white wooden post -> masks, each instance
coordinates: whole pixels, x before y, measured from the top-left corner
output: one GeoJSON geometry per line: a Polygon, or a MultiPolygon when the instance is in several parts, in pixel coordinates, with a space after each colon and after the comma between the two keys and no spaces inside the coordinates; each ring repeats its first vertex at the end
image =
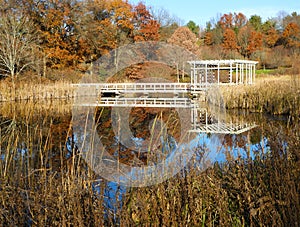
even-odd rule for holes
{"type": "Polygon", "coordinates": [[[207,88],[207,73],[208,75],[207,62],[205,65],[205,82],[207,88]]]}
{"type": "Polygon", "coordinates": [[[218,86],[220,83],[220,63],[218,63],[217,70],[218,82],[218,86]]]}
{"type": "Polygon", "coordinates": [[[241,81],[242,85],[244,82],[244,63],[242,63],[241,66],[242,66],[242,70],[241,81]]]}
{"type": "Polygon", "coordinates": [[[255,83],[255,78],[256,80],[255,76],[256,78],[256,64],[254,64],[254,68],[253,79],[253,83],[255,83]]]}
{"type": "Polygon", "coordinates": [[[236,84],[238,84],[238,64],[236,64],[236,84]]]}
{"type": "Polygon", "coordinates": [[[230,85],[232,82],[232,62],[230,62],[230,85]]]}
{"type": "Polygon", "coordinates": [[[250,64],[250,84],[252,84],[252,80],[253,68],[253,64],[250,64]]]}

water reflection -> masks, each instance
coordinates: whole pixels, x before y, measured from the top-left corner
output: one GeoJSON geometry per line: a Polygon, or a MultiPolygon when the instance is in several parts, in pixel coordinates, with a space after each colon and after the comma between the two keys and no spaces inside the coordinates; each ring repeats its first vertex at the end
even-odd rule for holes
{"type": "MultiPolygon", "coordinates": [[[[124,117],[128,117],[128,127],[131,131],[132,144],[118,136],[118,123],[113,127],[112,117],[125,112],[123,107],[97,107],[93,113],[96,130],[107,152],[105,155],[118,156],[121,163],[138,167],[161,160],[171,159],[183,142],[189,145],[189,152],[196,160],[191,164],[201,171],[215,162],[226,162],[231,160],[252,158],[270,153],[275,146],[282,145],[279,149],[286,151],[288,147],[294,146],[294,151],[299,141],[299,127],[294,127],[295,132],[290,131],[286,119],[265,118],[265,116],[238,112],[217,115],[218,111],[207,111],[213,119],[227,120],[229,124],[238,122],[251,123],[255,122],[259,126],[248,131],[237,134],[217,134],[202,132],[181,133],[181,128],[189,131],[193,125],[191,121],[191,108],[176,108],[130,107],[124,117]],[[143,147],[143,141],[149,140],[157,135],[157,140],[152,139],[152,144],[157,146],[157,152],[146,152],[143,147]],[[289,138],[281,136],[287,134],[298,135],[293,144],[288,144],[289,138]],[[127,148],[125,144],[137,146],[127,148]],[[276,138],[280,139],[280,143],[274,142],[276,138]],[[187,121],[179,120],[183,116],[187,121]],[[155,122],[157,127],[151,127],[155,122]],[[183,111],[179,115],[178,111],[183,111]],[[280,133],[280,138],[276,135],[280,133]]],[[[84,189],[88,184],[93,184],[93,189],[99,197],[104,196],[103,203],[104,209],[103,214],[108,216],[112,215],[116,223],[121,207],[121,197],[127,189],[113,182],[107,182],[99,175],[90,174],[90,179],[85,172],[91,171],[89,163],[83,160],[75,161],[80,155],[80,147],[76,142],[84,133],[85,124],[81,125],[82,133],[72,133],[72,103],[58,101],[51,103],[2,103],[0,110],[0,156],[0,172],[1,182],[8,181],[10,185],[16,184],[18,188],[39,190],[37,198],[46,193],[49,187],[55,187],[55,191],[63,185],[71,184],[74,179],[76,186],[81,187],[78,183],[77,178],[84,182],[84,189]]],[[[82,117],[86,120],[86,112],[82,117]]],[[[91,110],[84,106],[84,110],[91,110]]],[[[65,192],[62,192],[61,196],[65,196],[65,192]]],[[[72,199],[77,198],[75,194],[72,199]]],[[[68,193],[72,193],[71,189],[68,193]]]]}
{"type": "MultiPolygon", "coordinates": [[[[118,156],[119,162],[132,166],[141,166],[152,163],[159,163],[162,159],[172,158],[176,152],[174,152],[184,148],[187,153],[191,152],[201,145],[200,140],[206,147],[209,143],[209,150],[214,151],[224,151],[220,148],[225,138],[234,138],[238,137],[238,133],[246,133],[235,126],[243,125],[247,127],[241,129],[251,129],[254,125],[253,121],[247,120],[242,116],[238,118],[234,115],[226,114],[210,107],[205,108],[200,104],[189,98],[181,97],[186,103],[185,107],[131,107],[118,106],[108,107],[99,105],[95,110],[93,114],[93,119],[95,122],[97,133],[100,137],[101,143],[104,145],[108,155],[118,156]],[[220,129],[220,133],[216,134],[209,130],[213,125],[216,129],[220,129]],[[224,123],[228,126],[228,131],[224,131],[224,123]]],[[[60,102],[44,103],[3,103],[1,109],[1,132],[2,144],[4,144],[7,135],[13,134],[19,138],[19,142],[16,149],[16,159],[29,156],[34,157],[34,150],[39,150],[39,143],[48,144],[45,148],[53,151],[51,156],[56,157],[63,149],[63,156],[67,159],[72,157],[74,150],[79,152],[79,145],[75,143],[80,139],[84,139],[84,125],[81,126],[81,131],[72,132],[71,121],[71,111],[72,103],[61,101],[60,102]],[[35,132],[35,138],[30,138],[37,129],[40,131],[40,139],[35,132]]],[[[4,160],[7,155],[4,151],[5,146],[2,145],[1,160],[4,160]]],[[[117,97],[118,101],[124,101],[128,102],[125,97],[117,97]]],[[[174,97],[174,103],[177,102],[178,97],[174,97]]],[[[234,145],[228,142],[229,147],[234,145]]]]}
{"type": "MultiPolygon", "coordinates": [[[[186,166],[199,145],[200,135],[207,137],[206,143],[222,144],[223,135],[237,135],[248,131],[255,127],[255,124],[251,124],[240,119],[234,119],[227,115],[224,106],[198,99],[194,99],[186,95],[172,97],[164,96],[154,97],[148,94],[138,95],[128,96],[102,97],[96,100],[79,97],[73,109],[73,126],[77,144],[84,158],[95,172],[110,181],[114,181],[127,186],[145,186],[162,182],[173,176],[186,166]],[[212,138],[219,138],[215,143],[212,138]]],[[[216,154],[222,150],[211,147],[210,154],[202,157],[207,159],[204,163],[214,163],[216,154]]]]}

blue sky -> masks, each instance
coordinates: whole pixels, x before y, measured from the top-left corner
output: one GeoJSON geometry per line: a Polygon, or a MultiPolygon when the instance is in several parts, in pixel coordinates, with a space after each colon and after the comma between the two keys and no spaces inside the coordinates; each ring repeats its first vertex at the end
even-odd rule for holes
{"type": "MultiPolygon", "coordinates": [[[[248,19],[252,15],[258,15],[262,17],[263,21],[267,19],[272,17],[276,17],[279,11],[284,11],[288,13],[296,12],[300,15],[300,0],[204,0],[206,1],[198,0],[153,0],[141,0],[145,5],[149,6],[161,8],[165,8],[171,15],[175,15],[184,20],[186,24],[191,19],[202,27],[212,18],[216,18],[218,14],[222,14],[232,12],[241,12],[246,15],[248,19]]],[[[135,4],[141,1],[139,0],[129,0],[129,2],[135,4]]]]}

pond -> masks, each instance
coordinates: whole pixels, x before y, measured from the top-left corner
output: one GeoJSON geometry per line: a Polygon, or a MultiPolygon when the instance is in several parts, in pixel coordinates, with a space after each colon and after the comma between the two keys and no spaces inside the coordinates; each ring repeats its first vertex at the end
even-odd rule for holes
{"type": "MultiPolygon", "coordinates": [[[[50,102],[19,102],[1,103],[0,122],[0,190],[2,194],[4,208],[8,213],[0,219],[4,223],[26,223],[30,225],[70,222],[75,215],[86,215],[79,218],[103,224],[140,223],[143,218],[141,207],[136,200],[131,200],[130,207],[127,199],[134,195],[138,198],[142,193],[149,199],[147,190],[169,184],[178,178],[191,180],[187,175],[191,174],[196,182],[198,176],[219,166],[248,163],[258,162],[263,163],[275,149],[280,151],[280,156],[298,163],[299,133],[298,121],[285,117],[274,117],[237,111],[231,112],[221,108],[216,109],[203,103],[187,102],[182,98],[175,97],[161,102],[162,106],[149,106],[149,99],[129,100],[118,98],[119,105],[107,106],[89,106],[77,105],[70,101],[59,100],[50,102]],[[85,209],[91,209],[88,215],[85,209]],[[57,214],[54,210],[59,210],[61,214],[57,214]],[[137,212],[134,207],[140,207],[137,212]],[[134,215],[140,215],[137,219],[134,215]],[[17,209],[15,213],[10,212],[17,209]]],[[[163,205],[159,206],[152,209],[163,209],[163,205]]],[[[148,203],[148,210],[154,204],[148,203]]]]}

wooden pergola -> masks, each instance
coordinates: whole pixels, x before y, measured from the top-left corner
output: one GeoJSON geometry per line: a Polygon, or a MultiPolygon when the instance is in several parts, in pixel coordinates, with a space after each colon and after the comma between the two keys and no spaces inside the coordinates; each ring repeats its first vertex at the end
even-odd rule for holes
{"type": "Polygon", "coordinates": [[[234,85],[241,84],[247,84],[249,85],[255,83],[255,73],[257,61],[243,60],[198,60],[196,61],[189,61],[191,68],[191,84],[196,86],[202,84],[208,85],[211,84],[215,84],[219,85],[224,84],[234,85]],[[225,76],[225,81],[224,78],[224,74],[225,76]]]}

